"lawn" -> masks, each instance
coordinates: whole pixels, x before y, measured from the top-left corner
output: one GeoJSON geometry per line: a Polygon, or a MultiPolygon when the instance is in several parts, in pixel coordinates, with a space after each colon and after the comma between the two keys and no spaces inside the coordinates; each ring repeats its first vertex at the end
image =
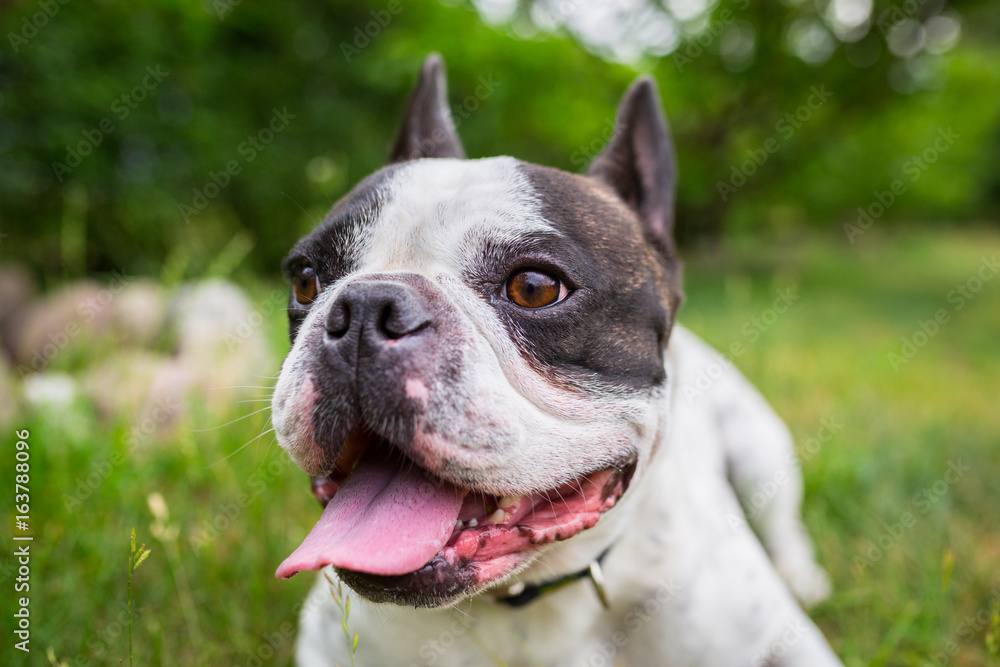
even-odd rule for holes
{"type": "MultiPolygon", "coordinates": [[[[721,248],[688,252],[683,323],[720,348],[743,342],[736,364],[764,391],[796,435],[806,479],[805,517],[836,590],[813,614],[847,665],[1000,665],[986,649],[991,598],[1000,600],[1000,410],[996,407],[1000,352],[1000,279],[994,280],[1000,239],[996,231],[920,230],[880,234],[875,228],[852,246],[842,234],[731,241],[721,248]],[[784,314],[769,310],[780,292],[792,303],[784,314]]],[[[133,424],[102,425],[84,404],[48,414],[20,415],[9,425],[4,452],[13,461],[13,430],[30,430],[33,541],[31,589],[32,653],[28,661],[6,641],[0,664],[46,664],[46,648],[69,665],[128,663],[127,571],[131,528],[153,553],[133,575],[135,664],[289,664],[297,612],[313,577],[276,581],[272,571],[302,537],[319,512],[304,475],[289,465],[267,431],[266,389],[273,380],[262,377],[258,402],[233,402],[228,414],[195,413],[165,441],[130,446],[133,424]]],[[[276,317],[267,325],[279,357],[286,351],[285,322],[276,317]]],[[[9,548],[0,569],[3,586],[12,588],[17,569],[9,548]]],[[[14,595],[3,595],[4,635],[10,637],[14,595]]],[[[255,283],[246,287],[263,302],[275,284],[255,283]]],[[[13,466],[4,464],[1,473],[5,489],[14,488],[13,466]]]]}

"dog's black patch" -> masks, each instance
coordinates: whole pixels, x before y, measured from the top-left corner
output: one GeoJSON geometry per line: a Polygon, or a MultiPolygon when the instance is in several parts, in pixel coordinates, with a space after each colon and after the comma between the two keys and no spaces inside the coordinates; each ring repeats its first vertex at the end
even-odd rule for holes
{"type": "Polygon", "coordinates": [[[664,379],[662,352],[681,296],[675,283],[678,270],[671,259],[657,256],[655,262],[648,259],[657,253],[646,244],[638,218],[602,186],[588,178],[522,162],[522,167],[540,200],[542,216],[561,233],[522,239],[506,246],[487,243],[465,277],[469,283],[496,294],[495,286],[517,269],[534,268],[558,275],[572,290],[570,297],[555,306],[537,309],[523,309],[501,298],[492,299],[503,321],[538,371],[572,385],[596,383],[632,389],[643,389],[661,385],[664,379]]]}
{"type": "MultiPolygon", "coordinates": [[[[356,243],[361,239],[361,229],[376,219],[384,203],[384,185],[399,166],[389,166],[369,176],[336,203],[320,224],[294,246],[284,261],[283,267],[286,278],[293,277],[299,268],[309,266],[316,271],[322,289],[327,289],[335,282],[355,269],[358,252],[356,243]]],[[[309,311],[309,307],[298,303],[293,294],[289,294],[289,338],[294,345],[299,327],[309,311]]]]}

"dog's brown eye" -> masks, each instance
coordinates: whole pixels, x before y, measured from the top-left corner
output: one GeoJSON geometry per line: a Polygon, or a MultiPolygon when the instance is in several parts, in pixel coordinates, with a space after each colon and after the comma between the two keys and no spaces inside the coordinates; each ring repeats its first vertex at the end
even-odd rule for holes
{"type": "Polygon", "coordinates": [[[293,293],[297,302],[304,305],[311,303],[318,295],[320,291],[320,287],[318,277],[315,272],[311,267],[302,267],[296,271],[292,281],[293,293]]]}
{"type": "Polygon", "coordinates": [[[567,289],[560,280],[547,274],[532,270],[524,270],[513,275],[507,282],[506,293],[508,299],[518,305],[527,308],[540,308],[554,304],[563,299],[567,293],[567,289]]]}

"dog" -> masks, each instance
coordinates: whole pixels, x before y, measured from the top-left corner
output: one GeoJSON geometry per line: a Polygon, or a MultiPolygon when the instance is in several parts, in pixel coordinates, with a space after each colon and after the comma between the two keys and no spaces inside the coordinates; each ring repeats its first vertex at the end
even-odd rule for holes
{"type": "Polygon", "coordinates": [[[674,321],[682,301],[680,264],[673,239],[676,168],[672,140],[652,78],[638,78],[621,101],[613,136],[583,176],[509,158],[467,159],[450,118],[442,60],[430,56],[412,93],[388,165],[357,184],[287,256],[284,268],[292,284],[288,311],[291,346],[273,395],[272,419],[279,444],[307,474],[324,509],[316,525],[275,573],[283,579],[303,570],[323,571],[301,612],[296,658],[299,665],[596,665],[837,665],[841,664],[801,607],[826,598],[830,588],[799,515],[803,486],[789,431],[757,391],[732,367],[691,400],[681,400],[680,390],[718,360],[718,353],[674,321]],[[739,501],[773,480],[771,497],[746,520],[739,501]],[[339,589],[353,601],[346,613],[339,589]]]}

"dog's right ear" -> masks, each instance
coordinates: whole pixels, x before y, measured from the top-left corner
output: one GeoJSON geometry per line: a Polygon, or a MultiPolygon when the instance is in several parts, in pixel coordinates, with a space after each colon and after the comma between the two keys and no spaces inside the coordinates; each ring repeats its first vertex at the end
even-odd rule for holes
{"type": "Polygon", "coordinates": [[[447,87],[443,61],[439,55],[433,53],[425,61],[421,70],[419,80],[409,99],[402,124],[390,155],[390,164],[420,158],[465,158],[465,153],[452,122],[447,100],[447,87]]]}

